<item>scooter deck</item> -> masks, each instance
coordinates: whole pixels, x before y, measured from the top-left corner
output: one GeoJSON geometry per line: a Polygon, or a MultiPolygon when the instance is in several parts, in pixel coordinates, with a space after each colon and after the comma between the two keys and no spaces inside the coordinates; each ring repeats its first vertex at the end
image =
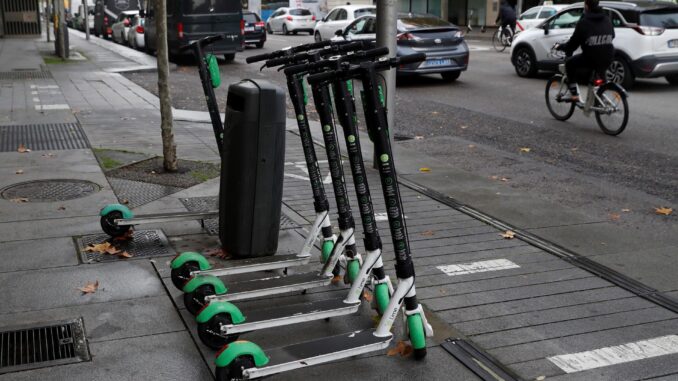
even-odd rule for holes
{"type": "Polygon", "coordinates": [[[202,220],[216,217],[220,213],[216,210],[211,211],[195,212],[183,212],[169,213],[149,214],[128,219],[121,218],[113,221],[115,225],[121,226],[154,223],[158,223],[182,221],[193,219],[198,220],[202,220]]]}
{"type": "Polygon", "coordinates": [[[313,271],[309,273],[302,273],[285,276],[278,276],[245,281],[232,283],[227,283],[228,289],[228,293],[221,295],[212,295],[207,297],[208,302],[217,301],[234,301],[250,299],[259,297],[309,289],[312,288],[325,286],[331,284],[332,276],[326,276],[313,271]]]}
{"type": "Polygon", "coordinates": [[[301,256],[297,254],[288,254],[284,255],[277,255],[244,259],[227,260],[223,262],[223,266],[219,268],[202,271],[195,271],[191,273],[192,276],[201,275],[223,276],[269,270],[280,269],[305,265],[310,261],[311,256],[301,256]]]}
{"type": "Polygon", "coordinates": [[[394,336],[379,337],[375,336],[376,329],[365,330],[347,333],[277,348],[265,351],[271,361],[263,367],[246,369],[244,372],[247,378],[257,378],[291,370],[338,360],[386,349],[394,336]]]}
{"type": "Polygon", "coordinates": [[[357,312],[362,302],[350,303],[345,303],[343,298],[334,298],[330,299],[302,303],[282,305],[274,307],[249,311],[245,312],[246,322],[239,324],[222,325],[222,334],[241,333],[256,330],[289,325],[339,316],[351,314],[357,312]]]}

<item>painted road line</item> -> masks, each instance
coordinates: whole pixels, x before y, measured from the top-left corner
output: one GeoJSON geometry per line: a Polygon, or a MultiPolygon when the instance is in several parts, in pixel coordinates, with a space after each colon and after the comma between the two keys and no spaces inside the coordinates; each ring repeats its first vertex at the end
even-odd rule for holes
{"type": "MultiPolygon", "coordinates": [[[[388,221],[388,217],[387,213],[383,212],[384,213],[375,213],[375,221],[379,222],[384,221],[388,221]]],[[[409,218],[405,215],[404,218],[407,219],[409,218]]]]}
{"type": "Polygon", "coordinates": [[[573,373],[601,367],[656,357],[666,355],[678,353],[678,335],[670,335],[614,346],[606,347],[584,352],[548,357],[547,359],[567,373],[573,373]]]}
{"type": "Polygon", "coordinates": [[[436,267],[449,276],[453,276],[469,274],[503,270],[518,268],[520,268],[520,266],[510,260],[504,259],[494,259],[496,260],[491,260],[458,264],[439,266],[436,267]]]}
{"type": "Polygon", "coordinates": [[[70,109],[70,106],[66,104],[53,104],[51,105],[36,105],[35,108],[37,111],[52,110],[66,110],[70,109]]]}

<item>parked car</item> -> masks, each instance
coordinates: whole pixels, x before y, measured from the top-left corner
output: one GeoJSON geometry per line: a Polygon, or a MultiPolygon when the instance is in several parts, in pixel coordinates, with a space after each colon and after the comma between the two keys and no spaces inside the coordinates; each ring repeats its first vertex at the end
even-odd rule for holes
{"type": "MultiPolygon", "coordinates": [[[[223,55],[227,61],[231,61],[235,58],[236,52],[243,50],[243,36],[244,22],[242,18],[242,4],[240,0],[167,0],[167,21],[169,54],[174,57],[183,54],[192,54],[191,50],[182,50],[181,48],[191,42],[210,35],[221,34],[225,38],[214,43],[209,46],[209,51],[216,55],[223,55]]],[[[151,53],[156,51],[156,38],[154,0],[147,0],[145,10],[141,15],[145,17],[144,32],[146,50],[151,53]]]]}
{"type": "Polygon", "coordinates": [[[95,13],[94,24],[94,28],[93,32],[95,36],[104,38],[105,39],[111,38],[112,32],[112,24],[117,20],[120,13],[126,11],[138,10],[142,4],[142,0],[136,0],[132,1],[128,0],[91,0],[90,5],[94,3],[93,9],[95,13]]]}
{"type": "Polygon", "coordinates": [[[265,23],[261,19],[257,13],[247,11],[243,11],[244,29],[244,40],[245,44],[254,44],[258,48],[262,48],[266,40],[266,34],[265,23]]]}
{"type": "Polygon", "coordinates": [[[144,30],[145,19],[139,15],[135,15],[131,22],[128,33],[127,40],[127,44],[131,47],[135,49],[145,49],[144,30]]]}
{"type": "MultiPolygon", "coordinates": [[[[74,15],[73,22],[73,28],[81,31],[85,32],[85,19],[82,14],[83,13],[77,13],[74,15]]],[[[94,14],[93,10],[90,10],[90,14],[88,16],[88,22],[90,31],[93,31],[94,25],[94,14]]]]}
{"type": "Polygon", "coordinates": [[[517,20],[517,31],[522,31],[533,28],[538,25],[546,19],[554,15],[559,11],[569,6],[565,4],[560,4],[556,5],[552,4],[547,5],[542,5],[533,7],[527,10],[520,15],[517,20]]]}
{"type": "Polygon", "coordinates": [[[138,10],[133,11],[125,11],[120,13],[117,18],[115,23],[111,26],[112,33],[112,37],[115,42],[123,44],[127,44],[127,38],[131,23],[133,18],[139,14],[138,10]]]}
{"type": "Polygon", "coordinates": [[[369,15],[376,15],[376,6],[370,5],[346,5],[333,8],[330,12],[315,25],[314,32],[314,37],[316,41],[328,40],[334,37],[337,30],[343,30],[356,19],[362,16],[369,15]]]}
{"type": "MultiPolygon", "coordinates": [[[[409,14],[400,13],[397,19],[397,55],[401,56],[419,53],[425,53],[427,57],[425,61],[417,63],[402,65],[396,70],[399,75],[425,74],[439,74],[447,81],[455,81],[468,66],[469,58],[469,50],[460,30],[457,26],[434,16],[408,13],[409,14]]],[[[376,40],[376,16],[368,15],[356,19],[342,31],[337,31],[334,39],[355,40],[361,40],[365,39],[376,40]]]]}
{"type": "Polygon", "coordinates": [[[310,33],[309,35],[313,33],[316,22],[315,16],[307,8],[291,8],[283,7],[280,8],[270,15],[266,23],[266,28],[269,34],[280,32],[286,35],[290,33],[296,34],[301,31],[310,33]]]}
{"type": "MultiPolygon", "coordinates": [[[[669,83],[678,85],[678,5],[670,2],[656,1],[629,1],[619,2],[603,1],[599,3],[609,16],[615,28],[615,58],[606,73],[606,79],[618,83],[627,89],[632,86],[636,78],[652,78],[664,76],[669,83]]],[[[551,56],[550,50],[555,43],[567,41],[572,34],[575,26],[584,11],[582,3],[576,3],[562,10],[535,27],[519,34],[515,37],[511,50],[511,60],[517,74],[522,77],[534,76],[539,70],[554,71],[562,60],[551,56]]]]}

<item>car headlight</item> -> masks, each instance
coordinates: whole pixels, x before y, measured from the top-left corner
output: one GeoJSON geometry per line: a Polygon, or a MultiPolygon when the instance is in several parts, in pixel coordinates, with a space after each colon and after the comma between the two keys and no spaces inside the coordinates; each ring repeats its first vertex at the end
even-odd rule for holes
{"type": "Polygon", "coordinates": [[[462,37],[462,33],[461,31],[457,31],[454,33],[454,37],[456,38],[460,38],[462,37]]]}

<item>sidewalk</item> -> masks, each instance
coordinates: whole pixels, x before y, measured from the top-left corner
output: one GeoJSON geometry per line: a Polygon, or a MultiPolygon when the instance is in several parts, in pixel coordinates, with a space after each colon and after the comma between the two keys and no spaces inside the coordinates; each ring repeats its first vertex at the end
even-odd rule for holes
{"type": "MultiPolygon", "coordinates": [[[[156,229],[168,239],[165,256],[88,264],[82,261],[76,239],[99,234],[98,211],[102,206],[122,198],[99,165],[90,148],[118,149],[156,155],[161,153],[157,98],[113,71],[148,67],[105,48],[107,42],[89,43],[72,34],[71,43],[88,61],[48,65],[50,74],[38,79],[0,79],[0,132],[5,133],[7,126],[64,123],[75,136],[80,129],[87,137],[74,142],[85,148],[38,150],[20,154],[13,146],[0,153],[0,188],[29,180],[68,179],[92,182],[101,188],[86,197],[56,202],[14,202],[0,198],[0,254],[5,260],[0,275],[0,283],[6,291],[0,299],[0,327],[83,317],[91,361],[5,374],[6,379],[210,379],[215,352],[204,347],[196,337],[194,318],[184,310],[180,294],[169,281],[169,257],[176,251],[209,249],[219,243],[195,221],[142,227],[143,231],[156,229]],[[94,280],[99,282],[98,292],[84,295],[77,289],[94,280]]],[[[606,367],[583,367],[575,373],[547,358],[674,335],[678,326],[678,314],[656,294],[629,292],[607,275],[590,272],[581,261],[525,232],[516,239],[503,238],[506,225],[446,196],[469,203],[480,193],[494,191],[476,177],[449,169],[421,172],[420,167],[446,166],[400,146],[395,149],[417,276],[417,292],[435,329],[426,361],[416,362],[379,353],[275,376],[280,380],[320,377],[330,380],[351,378],[390,379],[474,380],[479,378],[440,345],[450,336],[467,339],[522,379],[651,379],[678,375],[678,349],[668,344],[665,355],[639,357],[645,360],[615,363],[603,356],[597,360],[606,367]]],[[[284,209],[292,220],[307,228],[313,212],[294,120],[288,120],[284,209]]],[[[246,337],[266,348],[373,326],[372,312],[365,307],[359,315],[288,327],[282,330],[256,332],[246,337]]],[[[210,123],[201,123],[201,114],[182,111],[175,127],[179,158],[219,162],[210,123]]],[[[218,181],[211,180],[197,186],[143,202],[134,213],[186,210],[191,201],[213,202],[218,192],[218,181]]],[[[19,67],[13,53],[21,46],[21,65],[39,68],[39,51],[50,49],[45,42],[0,39],[0,61],[7,72],[19,67]]],[[[343,293],[343,287],[309,290],[307,295],[288,295],[274,299],[276,303],[315,299],[343,293]]],[[[384,241],[385,267],[393,277],[393,262],[387,222],[382,218],[378,224],[384,241]]],[[[375,171],[369,173],[377,214],[385,210],[375,171]]],[[[238,304],[244,308],[271,305],[272,298],[238,304]]],[[[372,157],[367,137],[363,137],[364,158],[372,157]]],[[[34,139],[35,147],[47,146],[46,139],[34,139]]],[[[320,143],[315,147],[320,158],[326,156],[320,143]]],[[[355,194],[348,184],[356,215],[355,194]]],[[[320,138],[319,126],[313,125],[315,138],[320,138]]],[[[320,162],[324,175],[329,171],[326,162],[320,162]]],[[[326,186],[327,195],[333,200],[332,187],[326,186]]],[[[307,269],[318,268],[315,261],[307,269]]]]}

